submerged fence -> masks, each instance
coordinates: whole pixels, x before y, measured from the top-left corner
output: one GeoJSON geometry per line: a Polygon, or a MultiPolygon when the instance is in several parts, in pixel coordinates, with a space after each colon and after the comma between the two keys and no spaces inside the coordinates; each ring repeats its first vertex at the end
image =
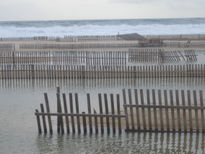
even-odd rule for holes
{"type": "Polygon", "coordinates": [[[131,89],[126,92],[125,88],[122,91],[122,101],[119,94],[98,94],[99,111],[98,114],[95,108],[92,112],[90,94],[87,94],[87,113],[84,112],[80,113],[79,107],[83,102],[78,103],[78,94],[69,93],[69,104],[67,107],[67,98],[64,92],[61,97],[59,87],[56,95],[57,97],[57,112],[53,113],[50,110],[48,97],[46,93],[44,95],[46,108],[46,112],[44,109],[44,105],[40,104],[41,111],[40,112],[36,109],[35,113],[37,120],[38,131],[41,135],[42,131],[41,123],[43,127],[43,133],[48,133],[53,134],[53,129],[51,117],[57,117],[57,132],[63,134],[65,133],[65,127],[67,133],[96,133],[121,133],[125,130],[125,132],[198,132],[205,132],[204,112],[205,108],[203,101],[203,91],[198,92],[194,90],[193,91],[187,90],[188,91],[180,90],[182,91],[174,90],[165,91],[157,90],[146,90],[146,94],[142,89],[139,90],[135,89],[133,93],[131,89]],[[119,103],[123,101],[123,106],[119,103]],[[62,108],[61,102],[63,102],[63,106],[62,108]],[[46,117],[49,120],[46,122],[46,117]],[[134,98],[132,95],[134,92],[134,98]],[[73,110],[75,105],[75,111],[73,110]],[[48,124],[48,130],[46,129],[48,124]]]}
{"type": "Polygon", "coordinates": [[[82,79],[91,78],[125,78],[148,77],[204,77],[205,65],[193,64],[193,62],[197,62],[197,56],[195,50],[169,51],[164,51],[164,49],[156,48],[152,49],[150,48],[144,49],[131,49],[128,51],[50,51],[16,52],[0,52],[0,79],[55,79],[78,78],[82,79]],[[188,63],[192,62],[192,64],[188,63]]]}
{"type": "Polygon", "coordinates": [[[197,62],[197,55],[195,50],[189,49],[184,49],[178,50],[158,48],[138,48],[134,49],[130,48],[129,51],[71,51],[10,51],[0,52],[0,65],[11,64],[15,65],[26,64],[31,64],[35,65],[39,64],[44,65],[42,64],[57,65],[73,65],[96,66],[126,66],[135,65],[139,63],[156,63],[154,64],[163,63],[189,62],[197,62]]]}
{"type": "Polygon", "coordinates": [[[0,66],[0,79],[85,79],[118,78],[158,78],[181,77],[205,77],[205,64],[202,65],[196,64],[188,65],[163,65],[141,66],[87,66],[83,66],[61,65],[6,65],[0,66]]]}

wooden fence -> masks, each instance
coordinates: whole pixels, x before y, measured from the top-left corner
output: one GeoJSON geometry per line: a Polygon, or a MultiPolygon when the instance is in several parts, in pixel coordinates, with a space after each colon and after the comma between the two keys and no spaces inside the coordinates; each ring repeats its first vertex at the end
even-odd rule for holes
{"type": "Polygon", "coordinates": [[[169,65],[135,66],[97,66],[83,66],[61,65],[4,65],[0,66],[0,79],[91,79],[114,78],[118,79],[123,78],[166,78],[175,77],[179,78],[184,77],[205,77],[205,64],[202,65],[196,64],[188,65],[169,65]]]}
{"type": "Polygon", "coordinates": [[[205,107],[203,101],[203,92],[201,91],[197,94],[196,90],[191,91],[187,89],[186,93],[184,90],[179,91],[177,90],[168,90],[170,91],[164,90],[162,94],[162,90],[146,90],[146,96],[141,88],[140,90],[134,89],[134,98],[132,98],[132,93],[130,89],[128,91],[128,102],[126,96],[126,92],[127,91],[123,90],[123,95],[125,112],[126,118],[126,131],[131,131],[168,132],[191,132],[195,131],[197,132],[202,131],[200,132],[205,132],[205,128],[204,113],[205,107]],[[163,94],[163,99],[161,98],[163,94]]]}
{"type": "Polygon", "coordinates": [[[112,133],[122,133],[123,129],[126,132],[195,132],[205,132],[204,112],[205,108],[203,101],[203,92],[194,90],[192,92],[189,90],[185,91],[171,90],[164,90],[163,93],[159,90],[146,90],[146,95],[142,89],[138,90],[134,89],[134,99],[132,96],[132,90],[128,89],[127,93],[125,89],[122,90],[123,106],[124,111],[122,111],[120,96],[119,94],[113,95],[115,94],[98,94],[99,108],[99,113],[97,113],[95,109],[91,110],[91,103],[90,94],[87,94],[87,113],[84,112],[80,113],[78,98],[78,94],[69,93],[69,106],[67,104],[66,93],[60,94],[60,90],[58,87],[57,92],[57,113],[51,113],[47,93],[44,93],[46,112],[44,109],[44,105],[40,104],[41,111],[40,112],[36,109],[35,113],[37,120],[38,132],[42,134],[41,119],[42,119],[43,132],[53,134],[53,130],[51,116],[57,116],[57,132],[63,134],[65,133],[64,127],[67,133],[79,133],[83,132],[84,134],[88,133],[112,133]],[[63,106],[62,108],[61,102],[63,102],[63,106]],[[108,109],[110,105],[112,109],[108,109]],[[74,110],[74,103],[75,105],[75,113],[74,110]],[[68,106],[70,110],[70,112],[68,111],[68,106]],[[46,116],[48,120],[46,123],[46,116]],[[48,124],[48,130],[46,129],[48,124]]]}
{"type": "Polygon", "coordinates": [[[109,111],[108,98],[109,98],[107,94],[101,95],[103,94],[98,94],[99,104],[99,113],[95,112],[95,108],[92,112],[91,107],[90,94],[87,94],[87,109],[88,109],[87,113],[84,112],[80,113],[78,98],[78,94],[76,92],[75,94],[69,93],[69,104],[67,107],[67,98],[65,93],[62,94],[62,99],[61,97],[59,88],[58,87],[57,94],[57,113],[51,113],[50,110],[48,97],[46,92],[44,94],[46,109],[46,113],[44,110],[44,105],[40,103],[41,112],[37,111],[36,109],[35,116],[36,114],[38,129],[39,133],[42,133],[41,123],[40,120],[40,115],[42,118],[43,127],[43,131],[46,135],[47,131],[46,116],[48,117],[48,129],[50,134],[54,133],[53,132],[51,116],[57,116],[57,132],[60,133],[64,134],[64,124],[66,127],[66,132],[69,133],[79,133],[83,132],[85,135],[88,131],[92,134],[94,130],[97,135],[99,132],[103,134],[105,130],[104,126],[105,124],[107,128],[106,130],[109,134],[111,130],[110,126],[112,126],[112,133],[116,133],[117,128],[115,127],[118,127],[118,132],[120,133],[122,132],[121,123],[121,119],[125,117],[125,115],[122,115],[120,111],[120,98],[119,94],[114,95],[110,93],[111,113],[109,111]],[[104,97],[104,104],[102,101],[102,97],[104,97]],[[63,106],[62,108],[61,102],[63,102],[63,106]],[[69,106],[70,111],[69,113],[68,108],[69,106]],[[74,104],[75,106],[75,113],[74,110],[74,104]],[[80,128],[82,124],[83,128],[80,128]],[[88,130],[87,126],[88,124],[89,128],[88,130]],[[106,124],[103,122],[106,121],[106,124]],[[75,101],[74,103],[74,99],[75,97],[75,101]],[[102,110],[104,109],[105,111],[102,110]]]}
{"type": "Polygon", "coordinates": [[[130,48],[129,51],[80,51],[76,50],[72,51],[3,51],[0,52],[0,65],[11,64],[19,65],[20,64],[39,64],[44,65],[42,64],[67,65],[74,65],[95,66],[126,66],[137,65],[140,63],[152,63],[156,64],[167,63],[193,62],[197,62],[197,55],[195,50],[187,49],[176,50],[172,49],[154,48],[138,48],[134,49],[130,48]]]}

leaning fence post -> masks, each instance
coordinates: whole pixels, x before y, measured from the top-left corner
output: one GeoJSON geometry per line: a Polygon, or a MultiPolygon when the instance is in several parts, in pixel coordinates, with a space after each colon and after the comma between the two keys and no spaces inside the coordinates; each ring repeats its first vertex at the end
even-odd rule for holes
{"type": "Polygon", "coordinates": [[[126,104],[127,106],[126,100],[126,96],[125,89],[121,90],[123,91],[123,100],[124,110],[126,118],[125,120],[126,124],[126,129],[128,132],[129,128],[128,117],[127,109],[127,107],[126,104]]]}
{"type": "Polygon", "coordinates": [[[138,94],[137,89],[133,90],[135,91],[135,100],[136,108],[136,112],[137,126],[137,130],[140,131],[140,123],[139,112],[139,108],[138,104],[139,106],[138,98],[138,94]]]}
{"type": "Polygon", "coordinates": [[[38,129],[39,134],[43,133],[42,132],[41,127],[40,118],[38,114],[39,113],[37,109],[35,110],[36,112],[36,116],[38,129]]]}
{"type": "MultiPolygon", "coordinates": [[[[100,114],[103,114],[102,102],[102,98],[101,94],[98,94],[99,106],[100,114]]],[[[102,135],[104,132],[103,119],[102,115],[100,118],[101,132],[102,135]]]]}
{"type": "Polygon", "coordinates": [[[46,119],[45,121],[44,109],[43,104],[40,104],[40,106],[42,114],[42,118],[44,131],[44,134],[48,133],[47,132],[46,119]]]}
{"type": "MultiPolygon", "coordinates": [[[[66,97],[65,93],[63,93],[63,97],[64,107],[64,113],[67,114],[68,114],[67,103],[66,97]]],[[[68,116],[65,116],[66,123],[67,131],[68,135],[70,132],[69,124],[69,120],[68,116]]]]}
{"type": "Polygon", "coordinates": [[[48,122],[49,126],[50,134],[53,134],[52,125],[50,113],[50,109],[49,104],[47,93],[44,93],[45,102],[48,115],[48,122]]]}
{"type": "Polygon", "coordinates": [[[91,110],[90,98],[90,94],[88,92],[87,94],[87,101],[88,111],[89,117],[88,115],[89,119],[88,118],[89,122],[89,126],[90,132],[92,135],[92,123],[91,110]]]}
{"type": "Polygon", "coordinates": [[[72,93],[69,93],[70,106],[71,120],[72,128],[72,132],[75,133],[75,127],[74,116],[72,115],[73,113],[73,100],[72,93]]]}
{"type": "MultiPolygon", "coordinates": [[[[75,94],[76,108],[76,113],[79,114],[79,108],[78,95],[76,92],[75,94]]],[[[80,122],[80,118],[81,117],[77,116],[77,123],[78,133],[81,133],[80,122]]]]}
{"type": "Polygon", "coordinates": [[[107,94],[104,94],[105,110],[106,114],[106,118],[107,130],[108,135],[110,133],[110,129],[109,118],[108,116],[109,112],[108,105],[107,94]]]}

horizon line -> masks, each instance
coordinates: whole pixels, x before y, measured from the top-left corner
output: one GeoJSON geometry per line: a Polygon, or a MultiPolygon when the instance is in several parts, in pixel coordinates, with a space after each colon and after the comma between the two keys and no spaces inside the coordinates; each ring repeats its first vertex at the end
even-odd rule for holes
{"type": "Polygon", "coordinates": [[[168,18],[162,17],[158,17],[160,18],[117,18],[107,19],[109,18],[105,19],[96,19],[98,18],[94,19],[54,19],[50,20],[52,19],[48,19],[32,20],[0,20],[0,22],[36,22],[43,21],[41,22],[50,21],[101,21],[106,20],[104,21],[115,20],[152,20],[150,19],[154,20],[163,19],[161,20],[166,19],[201,19],[205,18],[205,17],[166,17],[168,18]]]}

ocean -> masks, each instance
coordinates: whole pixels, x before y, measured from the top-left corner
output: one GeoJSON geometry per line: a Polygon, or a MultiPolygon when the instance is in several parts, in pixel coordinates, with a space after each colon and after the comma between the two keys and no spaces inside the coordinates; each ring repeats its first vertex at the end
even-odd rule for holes
{"type": "Polygon", "coordinates": [[[64,20],[42,21],[0,21],[0,37],[4,38],[17,37],[28,37],[39,36],[60,37],[74,36],[95,35],[112,35],[130,33],[138,33],[142,35],[158,35],[181,34],[205,34],[205,18],[179,18],[175,19],[174,18],[170,19],[140,19],[108,20],[64,20]]]}

